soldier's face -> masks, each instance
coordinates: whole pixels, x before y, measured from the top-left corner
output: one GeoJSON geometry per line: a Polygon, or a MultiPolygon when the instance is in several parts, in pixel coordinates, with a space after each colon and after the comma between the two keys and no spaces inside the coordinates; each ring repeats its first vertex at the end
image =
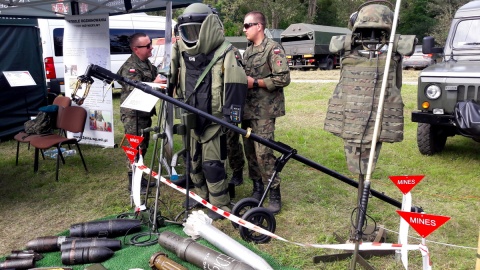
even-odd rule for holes
{"type": "Polygon", "coordinates": [[[153,46],[152,47],[152,42],[148,36],[144,36],[146,37],[140,37],[137,42],[137,43],[133,49],[135,54],[143,61],[144,61],[149,58],[152,54],[153,46]]]}
{"type": "Polygon", "coordinates": [[[250,41],[254,40],[260,28],[260,24],[257,22],[256,22],[254,17],[252,16],[248,16],[244,18],[243,31],[245,34],[247,39],[250,41]]]}

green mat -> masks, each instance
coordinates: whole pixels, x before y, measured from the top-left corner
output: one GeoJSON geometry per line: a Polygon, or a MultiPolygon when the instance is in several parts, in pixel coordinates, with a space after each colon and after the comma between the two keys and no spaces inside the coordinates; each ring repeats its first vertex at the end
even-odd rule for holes
{"type": "MultiPolygon", "coordinates": [[[[145,246],[131,245],[129,240],[139,233],[124,236],[115,238],[122,241],[122,250],[116,251],[112,258],[100,263],[106,268],[111,270],[143,269],[151,269],[149,266],[149,260],[153,254],[160,251],[168,255],[169,258],[189,269],[203,269],[180,259],[173,253],[165,249],[156,241],[158,235],[153,235],[151,239],[155,240],[155,244],[145,246]]],[[[273,269],[278,269],[293,270],[296,268],[286,267],[281,265],[270,255],[260,251],[249,243],[240,239],[234,239],[267,261],[273,269]]],[[[43,253],[44,258],[35,263],[35,267],[43,267],[64,266],[61,261],[61,252],[50,252],[48,253],[43,253]]],[[[166,222],[165,225],[159,227],[158,232],[169,231],[183,237],[188,237],[183,231],[183,226],[166,222]]],[[[223,253],[218,249],[205,240],[199,239],[197,242],[201,244],[217,251],[223,253]]],[[[82,270],[92,264],[79,265],[67,266],[77,270],[82,270]]],[[[148,226],[142,226],[141,234],[149,231],[148,226]]],[[[58,234],[60,236],[69,236],[69,230],[58,234]]],[[[146,241],[149,236],[143,236],[138,241],[146,241]]],[[[115,217],[108,217],[102,220],[117,218],[115,217]]],[[[1,261],[5,259],[4,257],[1,261]]]]}

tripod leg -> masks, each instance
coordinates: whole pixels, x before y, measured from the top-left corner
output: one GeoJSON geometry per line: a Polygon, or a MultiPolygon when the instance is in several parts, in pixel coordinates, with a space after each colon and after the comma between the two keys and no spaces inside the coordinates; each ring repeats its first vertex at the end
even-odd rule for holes
{"type": "MultiPolygon", "coordinates": [[[[164,133],[165,129],[165,116],[166,112],[165,107],[166,101],[162,100],[159,106],[159,113],[158,118],[157,127],[159,127],[158,133],[153,136],[155,139],[153,154],[151,163],[150,167],[151,171],[148,178],[148,183],[146,189],[145,200],[144,205],[148,206],[149,191],[149,187],[152,176],[152,171],[154,171],[154,167],[155,157],[157,157],[157,148],[159,137],[161,138],[159,154],[158,164],[158,177],[161,177],[162,173],[162,164],[164,149],[163,149],[165,137],[164,133]]],[[[158,202],[160,194],[160,179],[156,179],[156,187],[155,200],[153,206],[153,218],[149,218],[152,222],[151,227],[153,232],[158,229],[157,218],[158,206],[158,202]]],[[[155,127],[154,130],[158,130],[155,127]]]]}

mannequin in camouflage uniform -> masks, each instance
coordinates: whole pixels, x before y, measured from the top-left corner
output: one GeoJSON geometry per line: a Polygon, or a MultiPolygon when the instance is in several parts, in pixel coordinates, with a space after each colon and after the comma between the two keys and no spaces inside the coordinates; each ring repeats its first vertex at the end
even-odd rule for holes
{"type": "MultiPolygon", "coordinates": [[[[205,4],[195,3],[188,6],[178,20],[178,32],[181,38],[172,48],[171,75],[170,85],[177,86],[175,94],[187,104],[221,119],[230,121],[230,106],[237,106],[243,109],[247,90],[247,79],[241,63],[241,54],[224,38],[223,25],[215,11],[205,4]],[[214,65],[208,70],[210,63],[214,65]]],[[[194,127],[191,133],[190,147],[191,159],[190,175],[194,184],[196,193],[203,198],[207,199],[210,203],[226,211],[230,211],[230,197],[228,191],[228,181],[226,180],[225,161],[227,157],[227,145],[226,134],[228,130],[209,120],[196,115],[194,127]]],[[[222,217],[209,210],[208,215],[214,220],[222,217]]]]}
{"type": "MultiPolygon", "coordinates": [[[[284,89],[290,82],[290,75],[284,50],[281,45],[265,36],[264,32],[266,24],[265,16],[260,12],[254,11],[247,14],[244,19],[244,32],[248,40],[253,43],[244,51],[244,64],[248,82],[247,103],[246,101],[244,120],[241,125],[243,129],[251,128],[255,134],[269,140],[274,140],[275,121],[277,117],[285,115],[285,106],[284,89]]],[[[264,188],[273,173],[276,158],[272,150],[266,146],[245,137],[243,141],[249,172],[249,176],[253,181],[253,190],[252,197],[260,200],[264,192],[264,188]]],[[[280,178],[277,174],[272,184],[269,193],[269,204],[267,208],[273,213],[278,213],[281,209],[280,178]]]]}
{"type": "MultiPolygon", "coordinates": [[[[334,53],[344,50],[340,80],[329,102],[324,125],[324,129],[344,139],[344,149],[348,167],[351,172],[358,173],[361,179],[367,172],[368,164],[373,136],[380,92],[387,58],[387,54],[377,53],[389,38],[393,20],[393,13],[388,7],[378,4],[368,4],[352,15],[349,22],[349,27],[354,32],[350,35],[332,37],[329,50],[334,53]],[[376,43],[363,43],[364,39],[371,42],[372,36],[376,37],[376,43]]],[[[412,55],[415,44],[415,36],[397,34],[392,45],[392,52],[387,85],[385,93],[379,136],[376,140],[374,159],[372,163],[372,172],[375,167],[383,142],[399,142],[403,140],[404,119],[403,114],[403,103],[401,95],[402,77],[402,55],[412,55]]]]}
{"type": "MultiPolygon", "coordinates": [[[[130,37],[130,47],[132,51],[131,55],[120,68],[117,73],[120,76],[133,80],[147,82],[160,82],[160,78],[157,75],[157,68],[153,66],[148,58],[153,55],[152,54],[153,47],[150,39],[145,33],[136,33],[130,37]]],[[[138,111],[125,108],[120,108],[121,120],[124,126],[125,134],[141,135],[141,130],[150,127],[152,123],[151,117],[155,112],[153,108],[151,112],[138,111]]],[[[134,87],[123,82],[119,82],[122,86],[120,103],[123,103],[130,93],[133,91],[134,87]]],[[[145,132],[144,139],[139,146],[143,157],[146,154],[149,142],[150,134],[145,132]]],[[[131,181],[131,164],[127,157],[127,163],[129,180],[131,181]]],[[[146,186],[146,179],[142,179],[142,186],[146,186]]],[[[154,186],[156,182],[152,181],[149,185],[154,186]]],[[[132,187],[129,184],[129,189],[132,187]]]]}

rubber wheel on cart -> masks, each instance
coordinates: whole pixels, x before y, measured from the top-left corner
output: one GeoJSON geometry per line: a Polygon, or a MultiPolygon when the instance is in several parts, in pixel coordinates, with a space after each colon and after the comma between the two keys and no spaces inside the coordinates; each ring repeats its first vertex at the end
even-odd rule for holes
{"type": "MultiPolygon", "coordinates": [[[[259,206],[259,201],[256,199],[251,197],[247,197],[242,199],[236,203],[232,209],[231,213],[236,216],[238,217],[242,217],[247,211],[251,209],[259,206]]],[[[232,222],[233,227],[236,229],[240,226],[236,222],[232,222]]]]}
{"type": "MultiPolygon", "coordinates": [[[[245,220],[274,234],[276,227],[276,221],[274,216],[268,209],[261,207],[257,207],[249,210],[241,217],[245,220]]],[[[239,228],[240,235],[242,239],[248,242],[253,242],[259,244],[263,243],[267,243],[271,240],[270,236],[251,230],[241,225],[239,228]]]]}

